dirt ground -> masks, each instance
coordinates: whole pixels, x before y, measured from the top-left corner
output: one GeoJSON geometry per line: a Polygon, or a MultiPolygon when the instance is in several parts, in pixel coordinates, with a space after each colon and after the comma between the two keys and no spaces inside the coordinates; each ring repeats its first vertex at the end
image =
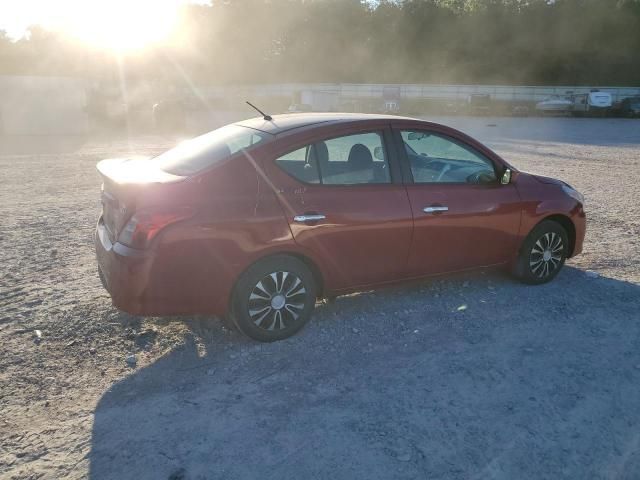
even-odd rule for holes
{"type": "Polygon", "coordinates": [[[589,226],[583,255],[571,260],[553,283],[538,287],[523,286],[502,272],[484,272],[340,298],[335,303],[319,305],[309,326],[294,338],[274,344],[257,344],[223,328],[219,320],[204,318],[139,319],[115,311],[96,274],[91,235],[99,212],[99,180],[94,164],[104,157],[156,153],[173,144],[176,139],[140,136],[129,140],[20,139],[3,145],[0,164],[0,479],[187,479],[288,478],[379,479],[640,479],[640,121],[617,119],[521,118],[435,118],[457,127],[488,143],[519,169],[562,178],[585,194],[589,226]],[[126,363],[129,354],[135,354],[135,366],[126,363]]]}

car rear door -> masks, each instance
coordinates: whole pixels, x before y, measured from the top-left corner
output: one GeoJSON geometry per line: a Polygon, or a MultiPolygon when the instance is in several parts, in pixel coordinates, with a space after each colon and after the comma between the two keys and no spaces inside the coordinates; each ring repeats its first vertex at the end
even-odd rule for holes
{"type": "Polygon", "coordinates": [[[267,173],[276,190],[296,242],[322,264],[321,268],[325,273],[325,284],[331,291],[391,281],[403,276],[412,235],[412,213],[394,152],[389,146],[391,131],[386,122],[337,130],[325,128],[302,142],[298,141],[280,146],[279,151],[266,166],[267,173]]]}
{"type": "Polygon", "coordinates": [[[514,184],[500,184],[502,166],[489,156],[489,152],[484,152],[452,134],[418,127],[394,128],[394,137],[399,148],[398,154],[402,159],[414,221],[414,232],[408,260],[407,269],[409,275],[437,274],[504,263],[510,260],[515,251],[521,213],[520,198],[514,184]]]}

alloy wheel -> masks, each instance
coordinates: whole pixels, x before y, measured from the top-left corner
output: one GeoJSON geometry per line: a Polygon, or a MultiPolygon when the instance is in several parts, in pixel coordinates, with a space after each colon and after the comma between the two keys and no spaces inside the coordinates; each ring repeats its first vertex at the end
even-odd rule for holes
{"type": "Polygon", "coordinates": [[[536,241],[531,251],[529,261],[529,265],[531,272],[539,278],[544,278],[550,275],[561,266],[564,253],[564,244],[561,236],[554,232],[547,232],[536,241]]]}
{"type": "Polygon", "coordinates": [[[307,299],[306,289],[301,279],[293,273],[285,271],[277,271],[267,275],[254,286],[249,297],[249,306],[248,310],[251,321],[258,327],[265,330],[282,330],[296,323],[305,307],[307,299]]]}

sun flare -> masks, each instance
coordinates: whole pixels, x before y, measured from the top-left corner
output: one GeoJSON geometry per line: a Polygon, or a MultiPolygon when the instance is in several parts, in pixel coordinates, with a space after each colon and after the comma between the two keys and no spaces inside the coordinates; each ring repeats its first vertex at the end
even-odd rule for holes
{"type": "Polygon", "coordinates": [[[182,0],[64,0],[57,2],[38,0],[27,0],[22,4],[14,4],[13,13],[18,22],[21,17],[31,17],[37,11],[37,17],[34,22],[62,32],[77,40],[94,47],[122,52],[137,50],[165,41],[175,29],[182,0]]]}

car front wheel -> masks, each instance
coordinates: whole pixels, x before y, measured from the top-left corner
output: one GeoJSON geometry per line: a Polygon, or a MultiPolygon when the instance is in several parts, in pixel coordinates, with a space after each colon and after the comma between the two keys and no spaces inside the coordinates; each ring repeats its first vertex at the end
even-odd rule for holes
{"type": "Polygon", "coordinates": [[[559,223],[552,221],[543,221],[534,228],[525,239],[520,250],[514,269],[515,276],[525,283],[532,284],[542,284],[551,281],[559,272],[563,266],[568,254],[568,236],[566,231],[559,223]]]}
{"type": "Polygon", "coordinates": [[[290,256],[278,255],[258,262],[249,268],[239,279],[234,290],[230,314],[233,321],[239,330],[250,338],[264,342],[281,340],[291,336],[300,330],[308,321],[315,307],[316,295],[316,284],[312,273],[302,261],[290,256]]]}

